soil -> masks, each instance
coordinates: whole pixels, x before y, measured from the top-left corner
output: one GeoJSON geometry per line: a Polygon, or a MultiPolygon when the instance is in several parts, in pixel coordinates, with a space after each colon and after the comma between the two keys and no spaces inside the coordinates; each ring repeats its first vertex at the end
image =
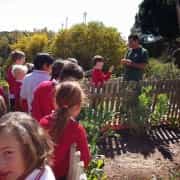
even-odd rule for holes
{"type": "Polygon", "coordinates": [[[154,128],[142,136],[136,136],[131,133],[127,130],[116,131],[116,135],[107,136],[102,138],[99,144],[100,149],[103,155],[105,153],[105,165],[104,169],[107,176],[109,180],[161,180],[180,180],[180,129],[173,129],[169,127],[165,126],[154,127],[154,128]]]}

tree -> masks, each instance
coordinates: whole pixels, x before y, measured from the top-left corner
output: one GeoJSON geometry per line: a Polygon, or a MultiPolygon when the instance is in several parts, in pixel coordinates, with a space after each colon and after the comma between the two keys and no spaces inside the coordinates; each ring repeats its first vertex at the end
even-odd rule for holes
{"type": "Polygon", "coordinates": [[[107,65],[112,64],[116,65],[119,64],[119,59],[123,56],[126,49],[125,41],[122,38],[120,34],[117,30],[117,29],[110,27],[106,27],[102,24],[104,23],[96,22],[91,22],[87,24],[87,25],[83,23],[84,24],[78,24],[68,29],[63,30],[58,33],[52,45],[52,51],[55,56],[64,58],[71,57],[77,58],[79,62],[85,69],[89,69],[92,64],[91,60],[94,55],[99,54],[105,57],[107,61],[107,65]]]}
{"type": "Polygon", "coordinates": [[[166,38],[175,38],[179,36],[180,35],[180,31],[178,23],[179,15],[178,11],[179,5],[179,0],[145,0],[140,4],[139,9],[139,11],[136,17],[135,27],[140,27],[142,33],[151,33],[161,35],[166,38]]]}
{"type": "Polygon", "coordinates": [[[46,50],[48,45],[48,39],[47,34],[43,33],[36,33],[32,35],[25,36],[17,41],[18,42],[12,45],[11,46],[12,49],[18,49],[24,51],[26,55],[28,61],[32,61],[37,53],[40,52],[42,52],[46,50]]]}
{"type": "Polygon", "coordinates": [[[9,41],[7,37],[5,36],[1,36],[0,39],[0,57],[4,58],[4,59],[8,58],[8,56],[10,52],[9,41]]]}

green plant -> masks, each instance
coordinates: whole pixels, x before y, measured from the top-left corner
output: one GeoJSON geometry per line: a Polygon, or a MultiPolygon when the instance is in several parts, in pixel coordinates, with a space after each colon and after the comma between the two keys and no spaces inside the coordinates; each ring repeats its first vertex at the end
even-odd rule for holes
{"type": "Polygon", "coordinates": [[[84,127],[85,127],[88,134],[88,141],[90,144],[91,148],[91,152],[93,155],[98,154],[99,150],[97,144],[97,143],[99,139],[102,134],[101,129],[102,125],[106,123],[108,121],[112,119],[113,115],[113,113],[111,112],[104,112],[99,109],[100,108],[96,109],[96,110],[90,107],[84,107],[86,108],[82,109],[80,116],[80,119],[84,127]]]}
{"type": "Polygon", "coordinates": [[[89,167],[86,173],[87,173],[88,179],[89,180],[107,180],[107,176],[105,175],[103,170],[104,164],[104,159],[100,156],[96,156],[91,162],[89,167]]]}
{"type": "MultiPolygon", "coordinates": [[[[102,125],[106,123],[108,121],[112,119],[113,115],[113,113],[111,112],[102,112],[99,108],[97,109],[96,110],[90,107],[85,107],[87,108],[82,109],[81,113],[79,119],[80,117],[81,122],[84,126],[85,127],[88,134],[88,142],[90,143],[90,147],[91,153],[93,157],[90,164],[88,169],[86,173],[87,173],[88,180],[107,180],[107,178],[104,172],[103,168],[104,164],[104,160],[99,156],[96,155],[99,153],[99,149],[97,145],[98,142],[100,138],[103,134],[102,135],[101,129],[102,125]]],[[[111,133],[113,132],[108,132],[111,133]]]]}
{"type": "MultiPolygon", "coordinates": [[[[145,129],[151,126],[152,125],[158,125],[160,122],[161,117],[166,114],[168,107],[168,98],[166,94],[161,93],[156,95],[155,99],[152,96],[152,86],[146,86],[148,87],[143,87],[140,91],[140,88],[139,87],[135,89],[136,93],[135,94],[131,100],[132,101],[129,106],[124,106],[129,108],[126,109],[126,118],[124,118],[124,123],[128,124],[129,128],[136,134],[140,134],[145,133],[145,129]],[[152,106],[155,100],[155,102],[154,109],[152,109],[152,106]]],[[[126,102],[129,103],[129,102],[130,101],[126,102]]]]}
{"type": "Polygon", "coordinates": [[[156,103],[153,111],[151,115],[151,123],[152,125],[156,125],[160,122],[159,121],[162,117],[162,116],[166,114],[168,110],[168,98],[166,94],[160,93],[162,94],[158,94],[157,97],[156,103]]]}
{"type": "Polygon", "coordinates": [[[171,63],[163,63],[156,59],[151,58],[149,61],[149,63],[147,67],[146,66],[145,74],[145,78],[148,79],[175,79],[179,77],[180,77],[180,70],[175,66],[173,62],[171,63]]]}

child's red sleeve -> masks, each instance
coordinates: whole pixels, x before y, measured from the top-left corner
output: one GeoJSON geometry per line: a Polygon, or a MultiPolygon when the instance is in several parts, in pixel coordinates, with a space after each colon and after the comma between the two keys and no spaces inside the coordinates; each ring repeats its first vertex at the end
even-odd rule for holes
{"type": "Polygon", "coordinates": [[[40,111],[41,106],[39,100],[40,102],[39,97],[40,97],[39,94],[39,89],[37,88],[34,93],[34,95],[32,103],[32,115],[35,119],[39,121],[43,116],[41,113],[41,109],[40,111]]]}
{"type": "Polygon", "coordinates": [[[78,132],[79,130],[78,134],[77,147],[77,148],[81,153],[81,160],[84,161],[85,168],[87,168],[91,158],[90,151],[89,152],[87,137],[85,129],[80,125],[79,124],[78,132]]]}
{"type": "Polygon", "coordinates": [[[21,109],[23,112],[27,112],[28,114],[28,104],[26,99],[20,99],[20,103],[21,109]]]}
{"type": "Polygon", "coordinates": [[[110,72],[105,73],[102,75],[105,77],[103,77],[106,82],[109,78],[110,79],[112,73],[110,72]]]}
{"type": "Polygon", "coordinates": [[[100,86],[105,82],[103,81],[107,81],[111,76],[111,72],[103,73],[103,71],[94,69],[92,73],[92,82],[95,86],[99,86],[100,84],[100,86]]]}

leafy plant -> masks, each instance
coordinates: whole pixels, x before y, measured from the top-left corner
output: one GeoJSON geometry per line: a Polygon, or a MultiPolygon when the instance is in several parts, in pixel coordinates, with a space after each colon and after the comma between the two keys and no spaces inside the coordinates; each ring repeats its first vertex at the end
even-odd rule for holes
{"type": "Polygon", "coordinates": [[[104,158],[103,160],[102,156],[96,156],[91,162],[89,168],[86,173],[87,173],[88,179],[89,180],[107,180],[107,176],[105,175],[103,170],[104,164],[104,158]]]}
{"type": "Polygon", "coordinates": [[[147,67],[146,66],[145,74],[145,78],[148,79],[175,79],[179,77],[180,77],[180,70],[175,66],[173,62],[171,63],[163,63],[159,61],[156,59],[151,58],[149,61],[149,63],[147,67]]]}
{"type": "Polygon", "coordinates": [[[106,123],[108,121],[112,119],[113,115],[113,113],[111,112],[103,112],[98,109],[96,109],[96,110],[89,107],[87,107],[82,110],[79,118],[86,129],[88,134],[88,141],[90,144],[90,149],[93,157],[96,157],[92,159],[91,162],[87,171],[88,180],[107,180],[107,178],[104,172],[103,168],[104,164],[104,160],[98,156],[96,155],[99,153],[99,149],[97,145],[98,142],[102,134],[101,129],[102,125],[106,123]]]}
{"type": "MultiPolygon", "coordinates": [[[[148,87],[143,87],[139,96],[138,95],[133,97],[134,98],[130,101],[133,101],[130,106],[126,106],[129,108],[127,109],[126,110],[126,118],[124,118],[124,123],[128,124],[128,125],[133,132],[135,132],[135,134],[140,134],[145,133],[145,128],[150,127],[150,125],[158,125],[160,122],[161,117],[167,112],[168,108],[168,98],[166,94],[161,93],[156,95],[156,101],[152,96],[152,86],[146,86],[148,87]],[[151,109],[153,108],[154,99],[156,102],[154,108],[155,109],[151,109]]],[[[137,89],[134,91],[140,91],[139,89],[137,90],[137,89]]],[[[140,92],[136,93],[137,94],[140,92]]]]}
{"type": "Polygon", "coordinates": [[[103,112],[98,109],[96,109],[96,110],[90,107],[87,107],[82,110],[80,115],[80,119],[83,125],[86,129],[88,134],[88,141],[90,144],[91,148],[91,152],[93,155],[98,154],[99,150],[97,144],[97,143],[99,139],[102,134],[101,129],[102,125],[106,123],[107,121],[111,120],[113,116],[113,112],[103,112]]]}
{"type": "Polygon", "coordinates": [[[166,112],[167,114],[168,106],[168,98],[166,94],[161,94],[163,93],[157,95],[157,99],[154,109],[153,113],[151,115],[151,123],[152,125],[156,125],[160,122],[159,121],[162,117],[163,114],[164,116],[166,112]]]}

